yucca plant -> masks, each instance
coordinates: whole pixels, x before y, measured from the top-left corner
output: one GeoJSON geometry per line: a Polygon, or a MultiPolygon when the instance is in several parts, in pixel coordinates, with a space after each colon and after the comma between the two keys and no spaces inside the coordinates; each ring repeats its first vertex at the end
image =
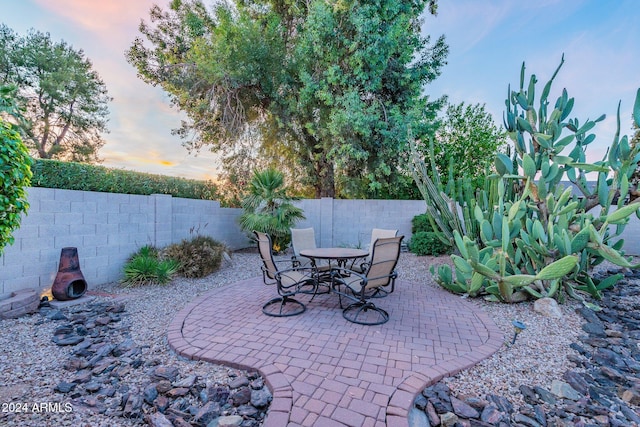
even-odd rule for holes
{"type": "Polygon", "coordinates": [[[169,282],[178,270],[180,263],[172,259],[164,259],[162,260],[158,258],[158,250],[151,246],[142,246],[130,259],[124,266],[124,277],[121,282],[125,285],[130,286],[134,286],[154,284],[165,284],[169,282]]]}
{"type": "Polygon", "coordinates": [[[255,171],[249,189],[249,194],[240,202],[244,211],[239,218],[240,227],[249,234],[254,230],[270,234],[273,244],[273,251],[280,252],[287,248],[290,242],[290,228],[294,226],[297,221],[305,218],[303,211],[292,203],[296,198],[288,195],[289,190],[284,183],[284,175],[272,167],[262,171],[255,171]]]}

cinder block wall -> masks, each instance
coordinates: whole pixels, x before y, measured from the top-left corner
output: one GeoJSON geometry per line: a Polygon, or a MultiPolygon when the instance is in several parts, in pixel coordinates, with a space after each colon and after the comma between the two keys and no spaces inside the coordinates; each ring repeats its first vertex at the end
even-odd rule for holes
{"type": "Polygon", "coordinates": [[[5,248],[4,254],[0,259],[0,295],[27,288],[46,289],[50,287],[57,272],[60,252],[63,247],[77,247],[81,269],[90,288],[121,279],[122,268],[128,257],[142,246],[149,244],[161,247],[181,240],[197,233],[210,236],[225,243],[233,249],[247,247],[250,243],[237,225],[235,218],[242,213],[241,209],[220,208],[219,202],[176,198],[166,195],[145,196],[39,188],[28,188],[28,199],[30,207],[27,215],[23,217],[21,227],[14,232],[15,243],[5,248]]]}
{"type": "Polygon", "coordinates": [[[420,200],[346,200],[327,198],[302,200],[297,203],[305,212],[306,219],[295,226],[300,228],[314,227],[318,247],[325,247],[346,246],[367,248],[370,242],[372,228],[393,229],[398,229],[398,235],[404,235],[407,242],[411,236],[411,221],[413,217],[426,211],[425,202],[420,200]]]}
{"type": "MultiPolygon", "coordinates": [[[[77,247],[82,271],[90,288],[121,279],[123,265],[129,256],[143,245],[151,244],[160,247],[192,237],[197,234],[206,235],[223,242],[234,250],[252,245],[237,224],[237,217],[242,213],[241,209],[221,208],[219,202],[175,198],[165,195],[144,196],[38,188],[28,188],[28,199],[31,206],[19,229],[14,232],[15,244],[5,248],[4,254],[0,259],[0,295],[27,288],[46,289],[50,287],[57,272],[60,252],[63,247],[77,247]]],[[[296,202],[305,212],[306,219],[298,223],[296,228],[314,227],[316,234],[317,245],[321,247],[346,246],[367,248],[373,228],[396,229],[409,241],[411,234],[411,220],[415,215],[426,212],[424,201],[366,200],[339,200],[324,198],[303,200],[296,202]]],[[[640,255],[640,221],[634,214],[623,235],[626,254],[640,255]]]]}

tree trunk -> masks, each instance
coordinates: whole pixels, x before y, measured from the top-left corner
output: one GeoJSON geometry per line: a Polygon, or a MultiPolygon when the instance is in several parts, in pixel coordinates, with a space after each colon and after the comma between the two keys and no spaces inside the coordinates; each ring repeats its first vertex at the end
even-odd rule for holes
{"type": "Polygon", "coordinates": [[[318,161],[315,166],[316,171],[315,192],[316,198],[328,197],[335,198],[335,180],[333,163],[330,161],[323,155],[321,160],[318,161]]]}

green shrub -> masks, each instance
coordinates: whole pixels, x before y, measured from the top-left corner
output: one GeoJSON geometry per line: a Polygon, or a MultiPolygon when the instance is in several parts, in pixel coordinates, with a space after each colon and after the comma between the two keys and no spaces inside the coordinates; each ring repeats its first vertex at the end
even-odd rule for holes
{"type": "Polygon", "coordinates": [[[158,250],[151,246],[143,246],[138,252],[133,255],[124,267],[124,278],[121,283],[131,286],[154,284],[165,284],[169,282],[177,271],[179,267],[179,262],[172,259],[158,259],[158,250]]]}
{"type": "Polygon", "coordinates": [[[409,250],[413,253],[419,256],[434,255],[434,256],[450,252],[451,247],[445,244],[438,238],[437,234],[433,232],[420,231],[412,235],[409,245],[409,250]]]}
{"type": "Polygon", "coordinates": [[[189,278],[195,278],[204,277],[218,270],[221,264],[223,255],[227,250],[226,245],[206,236],[198,236],[190,240],[184,240],[180,243],[170,245],[161,251],[161,258],[168,259],[172,259],[178,262],[180,266],[176,272],[180,275],[189,278]]]}
{"type": "Polygon", "coordinates": [[[433,228],[430,222],[427,213],[417,215],[412,218],[412,234],[420,232],[433,232],[433,228]]]}
{"type": "MultiPolygon", "coordinates": [[[[13,244],[14,240],[12,232],[20,226],[21,214],[26,212],[28,208],[27,197],[24,188],[30,185],[30,181],[32,174],[30,168],[32,161],[27,148],[22,141],[18,133],[12,129],[11,125],[0,117],[0,255],[2,255],[4,247],[8,244],[13,244]]],[[[13,104],[12,95],[14,89],[4,86],[0,86],[0,112],[10,112],[13,104]]]]}
{"type": "Polygon", "coordinates": [[[32,167],[33,175],[31,186],[39,187],[130,194],[144,195],[157,194],[166,194],[176,197],[192,199],[219,200],[220,196],[216,185],[209,181],[201,181],[115,169],[89,164],[51,160],[37,159],[32,167]]]}

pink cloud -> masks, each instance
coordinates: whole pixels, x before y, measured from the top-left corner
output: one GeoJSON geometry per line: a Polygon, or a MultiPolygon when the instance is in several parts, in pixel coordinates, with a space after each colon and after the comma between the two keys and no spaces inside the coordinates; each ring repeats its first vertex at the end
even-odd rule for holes
{"type": "Polygon", "coordinates": [[[39,6],[55,14],[65,18],[91,31],[102,32],[100,31],[111,30],[114,34],[118,34],[118,29],[131,28],[131,22],[138,22],[140,18],[147,17],[149,10],[155,2],[152,0],[138,0],[134,1],[126,0],[113,0],[102,2],[98,2],[82,0],[58,0],[54,3],[49,0],[34,0],[39,6]]]}

